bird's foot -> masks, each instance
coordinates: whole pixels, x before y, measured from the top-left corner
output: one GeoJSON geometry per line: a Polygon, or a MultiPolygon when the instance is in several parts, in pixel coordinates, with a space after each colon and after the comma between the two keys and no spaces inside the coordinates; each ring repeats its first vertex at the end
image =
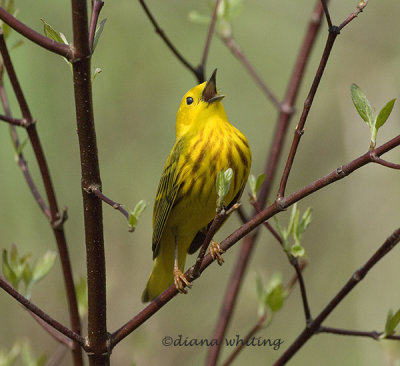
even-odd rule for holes
{"type": "Polygon", "coordinates": [[[221,265],[224,263],[224,260],[221,255],[224,252],[220,246],[219,242],[211,241],[210,247],[209,248],[211,257],[212,255],[213,260],[217,260],[218,264],[221,265]]]}
{"type": "Polygon", "coordinates": [[[177,290],[181,293],[187,294],[187,289],[186,291],[185,286],[189,288],[191,288],[192,285],[191,284],[186,278],[179,268],[174,268],[174,283],[177,290]]]}

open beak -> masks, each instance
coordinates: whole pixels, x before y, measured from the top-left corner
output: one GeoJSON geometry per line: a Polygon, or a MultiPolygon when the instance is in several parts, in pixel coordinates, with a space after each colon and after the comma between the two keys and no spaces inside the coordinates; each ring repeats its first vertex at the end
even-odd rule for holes
{"type": "Polygon", "coordinates": [[[218,95],[216,87],[216,75],[217,69],[215,69],[212,74],[210,78],[207,82],[206,85],[203,90],[202,95],[202,100],[208,103],[211,103],[222,99],[226,96],[222,95],[218,95]]]}

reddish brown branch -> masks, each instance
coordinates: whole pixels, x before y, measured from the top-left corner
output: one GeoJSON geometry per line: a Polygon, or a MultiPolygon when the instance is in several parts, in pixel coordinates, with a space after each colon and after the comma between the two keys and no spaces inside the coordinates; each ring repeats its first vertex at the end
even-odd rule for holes
{"type": "MultiPolygon", "coordinates": [[[[321,3],[317,0],[316,6],[312,13],[306,34],[300,49],[288,86],[282,107],[279,114],[269,155],[265,170],[267,179],[264,182],[260,190],[258,200],[259,207],[264,207],[272,185],[277,169],[279,161],[283,148],[284,141],[297,97],[301,82],[304,76],[306,66],[308,61],[320,27],[323,11],[321,3]]],[[[232,316],[239,291],[249,259],[254,247],[257,236],[258,230],[245,238],[240,250],[236,263],[227,287],[219,318],[213,337],[219,340],[223,339],[229,322],[232,316]]],[[[220,350],[219,346],[215,347],[211,347],[207,356],[207,365],[212,366],[216,364],[220,350]]]]}
{"type": "Polygon", "coordinates": [[[12,28],[25,37],[38,45],[52,52],[63,56],[69,60],[71,60],[73,54],[69,45],[66,45],[55,41],[41,34],[30,28],[23,23],[7,12],[4,8],[0,7],[0,19],[6,23],[12,28]]]}
{"type": "Polygon", "coordinates": [[[55,329],[70,339],[76,342],[83,347],[85,346],[85,339],[81,336],[63,325],[51,317],[46,313],[35,305],[14,289],[0,276],[0,287],[13,297],[27,309],[55,329]]]}
{"type": "MultiPolygon", "coordinates": [[[[369,163],[373,162],[372,152],[379,156],[387,152],[400,145],[400,135],[370,152],[368,152],[356,159],[344,165],[325,176],[313,182],[287,197],[283,198],[278,202],[277,201],[263,210],[235,231],[220,243],[221,249],[226,251],[242,238],[247,235],[258,226],[268,219],[309,195],[321,189],[330,184],[346,177],[356,170],[364,166],[369,163]]],[[[174,284],[172,285],[148,305],[142,311],[111,335],[111,349],[126,337],[174,297],[178,292],[174,284]]],[[[213,261],[211,255],[207,254],[204,258],[200,270],[201,274],[213,261]]],[[[191,268],[184,274],[189,281],[190,277],[191,268]]]]}
{"type": "MultiPolygon", "coordinates": [[[[59,214],[58,206],[54,189],[45,157],[35,124],[17,77],[5,43],[3,32],[0,30],[0,50],[3,60],[4,66],[7,72],[16,97],[23,117],[27,124],[26,130],[37,161],[49,204],[49,209],[50,213],[49,220],[53,230],[57,245],[61,262],[69,309],[70,320],[72,330],[80,336],[81,328],[71,266],[67,244],[63,227],[63,216],[59,214]]],[[[83,365],[82,351],[79,345],[75,343],[72,351],[75,365],[83,365]]],[[[46,213],[44,206],[39,203],[42,209],[46,213]]],[[[35,197],[38,195],[34,193],[35,197]]]]}
{"type": "Polygon", "coordinates": [[[205,44],[203,49],[203,53],[201,61],[199,68],[201,69],[203,73],[203,78],[202,76],[203,81],[205,79],[204,74],[205,65],[207,60],[209,48],[210,48],[211,41],[215,26],[217,15],[220,0],[216,0],[215,3],[210,23],[208,30],[206,39],[205,44]]]}
{"type": "Polygon", "coordinates": [[[150,11],[144,0],[139,0],[140,3],[149,19],[153,25],[157,34],[159,35],[171,51],[184,66],[192,72],[200,83],[204,81],[204,76],[203,71],[200,67],[197,69],[190,64],[176,48],[168,38],[163,30],[159,25],[150,11]]]}
{"type": "Polygon", "coordinates": [[[312,336],[318,332],[322,323],[354,287],[366,276],[370,269],[374,266],[389,252],[400,242],[400,228],[392,233],[380,247],[362,267],[356,271],[354,273],[347,282],[328,304],[326,306],[315,319],[311,321],[303,331],[291,345],[274,364],[274,366],[281,366],[286,364],[296,353],[312,336]]]}
{"type": "Polygon", "coordinates": [[[322,326],[321,326],[316,333],[325,333],[341,335],[350,336],[366,337],[371,338],[375,340],[382,340],[382,339],[383,335],[385,337],[383,339],[396,340],[400,340],[400,335],[384,335],[384,333],[385,332],[369,331],[361,331],[344,329],[322,326]]]}
{"type": "Polygon", "coordinates": [[[225,44],[230,50],[235,57],[240,61],[249,73],[253,79],[262,91],[267,97],[275,106],[279,111],[282,107],[282,106],[279,100],[271,90],[262,79],[250,62],[244,54],[235,40],[232,35],[228,36],[221,36],[221,38],[225,44]]]}
{"type": "Polygon", "coordinates": [[[89,190],[93,193],[100,199],[115,209],[116,209],[122,213],[128,220],[129,218],[129,212],[122,207],[121,204],[118,203],[114,201],[108,197],[103,194],[98,186],[93,186],[95,187],[90,187],[89,190]]]}
{"type": "Polygon", "coordinates": [[[101,0],[92,0],[92,10],[89,29],[89,46],[91,51],[93,52],[93,46],[96,29],[99,15],[104,4],[105,3],[101,0]]]}

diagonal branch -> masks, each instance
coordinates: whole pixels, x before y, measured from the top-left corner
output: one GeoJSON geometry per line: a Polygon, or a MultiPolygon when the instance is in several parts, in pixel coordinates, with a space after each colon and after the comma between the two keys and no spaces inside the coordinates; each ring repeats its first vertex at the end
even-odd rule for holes
{"type": "Polygon", "coordinates": [[[198,68],[202,73],[202,80],[204,80],[205,79],[204,74],[205,65],[206,63],[213,33],[214,33],[215,25],[217,17],[218,8],[220,3],[220,0],[216,0],[215,3],[210,23],[208,30],[206,39],[205,44],[203,49],[203,53],[202,57],[201,62],[198,68]]]}
{"type": "MultiPolygon", "coordinates": [[[[379,156],[391,150],[400,145],[400,134],[398,136],[388,141],[388,142],[348,163],[341,166],[325,176],[313,182],[287,197],[275,202],[257,214],[251,219],[236,230],[224,240],[220,244],[221,249],[226,251],[236,243],[265,221],[307,196],[333,183],[346,177],[356,170],[374,161],[371,155],[373,153],[379,156]]],[[[113,333],[110,335],[110,347],[111,349],[136,329],[174,297],[178,292],[174,284],[173,284],[155,299],[133,318],[113,333]]],[[[209,253],[203,259],[200,269],[200,274],[214,261],[209,253]]],[[[190,276],[191,268],[185,272],[186,279],[190,280],[190,276]]]]}
{"type": "Polygon", "coordinates": [[[38,45],[52,52],[63,56],[71,61],[73,54],[70,46],[55,41],[41,34],[30,28],[5,10],[4,8],[0,7],[0,19],[6,23],[12,28],[25,37],[38,45]]]}
{"type": "Polygon", "coordinates": [[[139,0],[140,3],[149,19],[153,25],[155,29],[156,33],[158,33],[167,46],[182,64],[193,73],[200,83],[204,81],[203,73],[201,70],[197,69],[190,64],[176,48],[168,38],[163,30],[159,25],[150,11],[147,5],[144,0],[139,0]]]}
{"type": "MultiPolygon", "coordinates": [[[[278,118],[270,151],[265,170],[267,178],[264,182],[260,190],[258,202],[260,207],[264,207],[272,185],[277,169],[289,123],[293,114],[293,110],[308,61],[320,27],[323,12],[320,0],[317,0],[316,6],[311,15],[309,24],[289,81],[285,97],[278,118]]],[[[253,234],[248,236],[244,241],[242,245],[229,282],[221,309],[218,323],[214,332],[213,338],[220,340],[224,338],[225,333],[232,316],[239,291],[250,256],[253,251],[257,237],[258,229],[253,234]]],[[[220,346],[210,348],[207,357],[207,365],[211,366],[216,364],[220,350],[220,346]]]]}
{"type": "Polygon", "coordinates": [[[31,312],[37,316],[52,327],[70,339],[73,340],[83,347],[85,346],[85,340],[82,336],[67,328],[63,325],[51,317],[38,307],[18,292],[11,286],[0,276],[0,287],[8,293],[13,297],[26,308],[31,312]]]}
{"type": "Polygon", "coordinates": [[[391,234],[380,247],[360,269],[356,270],[347,282],[327,305],[313,321],[312,320],[292,344],[273,365],[276,366],[281,366],[286,364],[302,346],[305,343],[315,334],[317,333],[321,324],[354,287],[359,284],[371,269],[389,252],[400,242],[400,227],[391,234]]]}

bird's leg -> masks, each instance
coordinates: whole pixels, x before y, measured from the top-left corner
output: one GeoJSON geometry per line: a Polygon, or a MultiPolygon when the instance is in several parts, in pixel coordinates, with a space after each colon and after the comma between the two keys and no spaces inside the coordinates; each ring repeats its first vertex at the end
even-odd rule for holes
{"type": "Polygon", "coordinates": [[[181,271],[178,266],[178,240],[176,234],[175,236],[175,246],[174,267],[174,283],[177,290],[181,293],[187,293],[187,291],[184,286],[191,287],[191,283],[189,282],[181,271]]]}
{"type": "Polygon", "coordinates": [[[219,243],[212,240],[210,244],[209,251],[210,249],[210,254],[214,260],[216,259],[219,265],[222,265],[224,262],[224,260],[221,255],[224,252],[221,248],[219,243]]]}

